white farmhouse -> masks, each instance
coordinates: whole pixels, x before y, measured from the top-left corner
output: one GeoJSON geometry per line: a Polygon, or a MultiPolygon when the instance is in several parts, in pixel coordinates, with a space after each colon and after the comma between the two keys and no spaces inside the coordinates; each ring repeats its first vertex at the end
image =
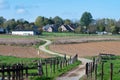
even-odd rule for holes
{"type": "Polygon", "coordinates": [[[26,35],[24,36],[29,35],[34,35],[34,31],[12,31],[12,35],[26,35]]]}

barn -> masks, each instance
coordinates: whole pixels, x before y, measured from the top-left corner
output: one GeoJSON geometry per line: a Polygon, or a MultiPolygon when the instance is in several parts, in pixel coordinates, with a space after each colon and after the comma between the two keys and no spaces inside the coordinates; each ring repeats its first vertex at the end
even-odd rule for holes
{"type": "Polygon", "coordinates": [[[12,35],[26,35],[24,36],[28,35],[26,36],[30,35],[34,35],[34,31],[12,31],[12,35]]]}

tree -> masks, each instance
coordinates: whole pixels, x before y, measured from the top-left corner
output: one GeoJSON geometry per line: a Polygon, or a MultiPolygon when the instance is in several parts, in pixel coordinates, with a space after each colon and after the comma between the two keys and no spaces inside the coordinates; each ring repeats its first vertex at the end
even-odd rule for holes
{"type": "Polygon", "coordinates": [[[92,21],[92,17],[91,13],[88,12],[84,12],[82,15],[81,19],[80,20],[80,24],[83,26],[89,27],[88,26],[92,21]]]}
{"type": "Polygon", "coordinates": [[[62,25],[63,23],[62,17],[61,19],[59,16],[57,16],[53,18],[54,24],[56,24],[58,26],[62,25]]]}
{"type": "Polygon", "coordinates": [[[0,26],[3,26],[3,23],[7,20],[5,18],[1,16],[0,19],[0,26]]]}
{"type": "Polygon", "coordinates": [[[41,28],[43,27],[45,23],[44,22],[44,17],[40,16],[38,16],[35,21],[35,25],[41,28]]]}
{"type": "Polygon", "coordinates": [[[120,21],[119,19],[116,23],[116,30],[118,34],[120,31],[120,21]]]}
{"type": "Polygon", "coordinates": [[[43,19],[44,25],[50,24],[53,24],[52,20],[44,17],[44,21],[43,19]]]}
{"type": "Polygon", "coordinates": [[[104,31],[105,31],[106,24],[105,23],[105,19],[100,19],[96,20],[96,22],[97,30],[101,32],[104,31]]]}
{"type": "Polygon", "coordinates": [[[83,33],[83,27],[80,26],[78,27],[73,31],[76,33],[83,33]]]}
{"type": "Polygon", "coordinates": [[[90,34],[92,34],[96,33],[97,29],[97,28],[96,24],[92,23],[90,23],[88,29],[90,34]]]}
{"type": "Polygon", "coordinates": [[[8,28],[10,30],[14,30],[17,24],[15,20],[16,19],[11,19],[9,20],[5,22],[4,22],[3,26],[4,28],[8,28]]]}
{"type": "Polygon", "coordinates": [[[71,20],[67,19],[65,20],[64,21],[65,26],[66,25],[70,25],[71,24],[71,20]]]}
{"type": "Polygon", "coordinates": [[[62,28],[60,26],[58,29],[58,32],[62,32],[62,28]]]}
{"type": "Polygon", "coordinates": [[[23,25],[25,30],[32,30],[32,28],[29,23],[24,23],[23,25]]]}

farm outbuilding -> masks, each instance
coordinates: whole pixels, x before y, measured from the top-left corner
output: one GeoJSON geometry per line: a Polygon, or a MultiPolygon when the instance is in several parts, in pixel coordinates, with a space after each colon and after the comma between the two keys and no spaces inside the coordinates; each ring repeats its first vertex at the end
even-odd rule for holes
{"type": "Polygon", "coordinates": [[[12,35],[34,35],[34,31],[12,31],[12,35]]]}

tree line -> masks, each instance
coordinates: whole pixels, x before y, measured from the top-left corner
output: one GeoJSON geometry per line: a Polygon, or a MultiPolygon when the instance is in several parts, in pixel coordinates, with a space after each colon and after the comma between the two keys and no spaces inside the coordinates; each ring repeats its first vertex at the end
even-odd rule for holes
{"type": "Polygon", "coordinates": [[[90,12],[84,12],[81,17],[80,20],[73,22],[72,20],[68,19],[62,19],[61,17],[57,16],[53,18],[52,17],[48,18],[47,18],[43,16],[38,16],[35,20],[34,22],[28,22],[27,20],[21,19],[16,20],[14,19],[10,19],[8,20],[1,16],[0,19],[0,27],[4,28],[10,31],[15,30],[33,30],[33,26],[37,26],[40,31],[42,31],[42,27],[48,24],[53,24],[59,27],[59,26],[64,25],[71,25],[71,24],[75,26],[75,28],[76,28],[74,32],[77,33],[92,33],[90,34],[98,32],[104,32],[104,31],[115,34],[119,34],[120,30],[120,20],[117,21],[114,19],[105,18],[101,19],[93,19],[93,18],[90,12]]]}

